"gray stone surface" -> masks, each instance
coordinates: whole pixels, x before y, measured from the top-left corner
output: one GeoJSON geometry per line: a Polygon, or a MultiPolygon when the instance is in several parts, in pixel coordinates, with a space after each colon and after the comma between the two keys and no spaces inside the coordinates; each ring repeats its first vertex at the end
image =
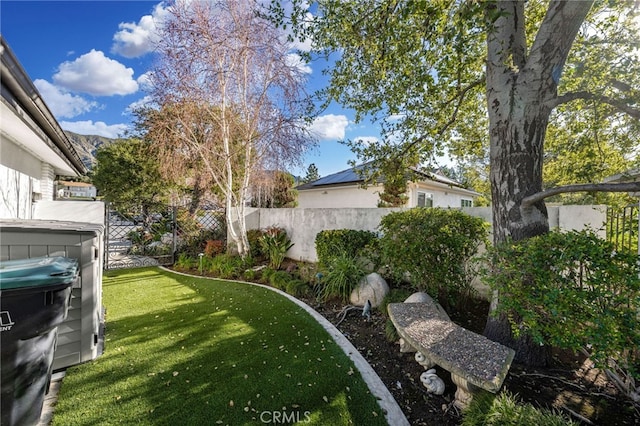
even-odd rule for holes
{"type": "Polygon", "coordinates": [[[449,316],[441,305],[437,302],[428,294],[424,292],[416,292],[409,296],[403,303],[426,303],[435,305],[440,313],[440,317],[447,320],[450,320],[449,316]]]}
{"type": "Polygon", "coordinates": [[[463,378],[472,384],[492,392],[497,392],[500,388],[509,369],[514,356],[513,350],[490,340],[485,337],[461,327],[444,318],[436,305],[428,303],[393,303],[388,306],[389,315],[395,326],[399,335],[415,348],[441,367],[454,374],[463,378]]]}
{"type": "Polygon", "coordinates": [[[376,307],[380,305],[385,296],[389,293],[389,287],[385,280],[377,273],[371,273],[361,280],[360,282],[352,292],[350,296],[350,304],[357,306],[364,306],[368,299],[373,307],[376,307]]]}
{"type": "Polygon", "coordinates": [[[417,292],[412,294],[403,302],[408,303],[435,303],[435,302],[432,297],[428,294],[424,292],[417,292]]]}

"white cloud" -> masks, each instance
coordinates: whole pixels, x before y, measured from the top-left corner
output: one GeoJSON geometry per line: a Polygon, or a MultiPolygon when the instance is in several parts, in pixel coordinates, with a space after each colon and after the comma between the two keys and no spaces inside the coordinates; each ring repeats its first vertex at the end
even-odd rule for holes
{"type": "Polygon", "coordinates": [[[154,106],[153,98],[150,96],[144,96],[144,97],[128,105],[129,106],[125,109],[127,113],[131,113],[142,107],[147,107],[154,106]]]}
{"type": "Polygon", "coordinates": [[[345,136],[345,130],[348,125],[348,118],[344,115],[339,115],[330,114],[318,117],[313,122],[309,131],[320,140],[342,140],[345,136]]]}
{"type": "Polygon", "coordinates": [[[298,68],[299,71],[304,74],[312,74],[312,68],[306,63],[302,59],[299,54],[293,53],[288,53],[286,59],[286,61],[289,66],[298,68]]]}
{"type": "Polygon", "coordinates": [[[150,79],[151,72],[147,72],[139,76],[136,80],[138,84],[140,89],[146,92],[148,92],[152,89],[152,85],[151,78],[150,79]]]}
{"type": "Polygon", "coordinates": [[[152,51],[159,37],[157,29],[164,21],[169,13],[162,3],[160,4],[156,5],[151,15],[146,15],[141,18],[138,23],[119,23],[119,30],[113,37],[114,43],[111,49],[112,53],[118,54],[127,58],[133,58],[141,56],[152,51]]]}
{"type": "Polygon", "coordinates": [[[405,118],[406,118],[406,114],[402,113],[403,114],[396,114],[388,116],[386,120],[391,123],[396,122],[398,122],[405,118]]]}
{"type": "MultiPolygon", "coordinates": [[[[292,43],[294,48],[304,52],[310,52],[312,49],[312,42],[311,38],[306,38],[302,40],[296,40],[292,43]]],[[[313,25],[314,17],[311,13],[307,13],[305,18],[305,22],[304,26],[307,28],[313,25]]]]}
{"type": "Polygon", "coordinates": [[[354,139],[355,141],[364,145],[368,145],[379,142],[380,140],[378,137],[374,136],[359,136],[354,139]]]}
{"type": "Polygon", "coordinates": [[[93,49],[89,52],[79,57],[74,61],[66,61],[59,66],[58,71],[53,77],[54,82],[68,90],[100,96],[123,95],[134,93],[138,90],[138,84],[133,78],[134,71],[117,61],[106,57],[103,52],[93,49]]]}
{"type": "Polygon", "coordinates": [[[117,138],[122,136],[126,131],[130,129],[130,126],[126,124],[120,124],[108,125],[105,123],[100,121],[94,122],[90,120],[85,121],[70,122],[64,121],[60,122],[60,126],[65,130],[84,135],[96,135],[111,138],[117,138]]]}
{"type": "Polygon", "coordinates": [[[68,93],[45,80],[41,79],[36,79],[34,83],[48,107],[56,118],[72,118],[100,107],[97,102],[88,101],[82,97],[68,93]]]}

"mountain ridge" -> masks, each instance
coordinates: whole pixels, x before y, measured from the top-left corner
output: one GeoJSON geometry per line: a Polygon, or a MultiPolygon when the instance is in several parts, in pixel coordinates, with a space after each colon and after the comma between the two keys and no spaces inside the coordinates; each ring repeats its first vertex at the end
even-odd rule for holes
{"type": "Polygon", "coordinates": [[[110,144],[120,139],[109,138],[97,135],[83,135],[68,131],[65,130],[64,132],[72,143],[76,151],[81,158],[84,165],[90,170],[92,169],[95,163],[95,153],[101,146],[110,144]]]}

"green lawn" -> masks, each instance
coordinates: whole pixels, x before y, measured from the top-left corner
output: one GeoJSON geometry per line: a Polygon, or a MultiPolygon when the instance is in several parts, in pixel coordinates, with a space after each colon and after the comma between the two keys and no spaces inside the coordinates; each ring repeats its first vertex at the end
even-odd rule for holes
{"type": "Polygon", "coordinates": [[[97,425],[116,424],[191,425],[290,423],[297,420],[302,424],[335,425],[349,424],[364,425],[386,424],[384,415],[351,361],[318,323],[301,308],[282,296],[267,289],[246,284],[179,275],[156,268],[109,272],[103,280],[103,302],[107,310],[105,353],[90,363],[68,369],[63,382],[53,421],[55,425],[97,425]]]}

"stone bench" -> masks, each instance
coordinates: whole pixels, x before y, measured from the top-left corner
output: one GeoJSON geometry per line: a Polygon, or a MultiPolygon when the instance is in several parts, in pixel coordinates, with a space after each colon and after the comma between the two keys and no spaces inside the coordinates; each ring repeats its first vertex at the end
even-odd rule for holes
{"type": "Polygon", "coordinates": [[[451,373],[452,381],[456,384],[455,405],[462,409],[467,408],[475,392],[480,388],[495,393],[500,389],[509,369],[515,353],[509,348],[451,322],[442,308],[435,302],[429,303],[392,303],[388,305],[388,313],[401,339],[401,348],[402,352],[417,351],[416,360],[427,369],[437,365],[451,373]]]}

